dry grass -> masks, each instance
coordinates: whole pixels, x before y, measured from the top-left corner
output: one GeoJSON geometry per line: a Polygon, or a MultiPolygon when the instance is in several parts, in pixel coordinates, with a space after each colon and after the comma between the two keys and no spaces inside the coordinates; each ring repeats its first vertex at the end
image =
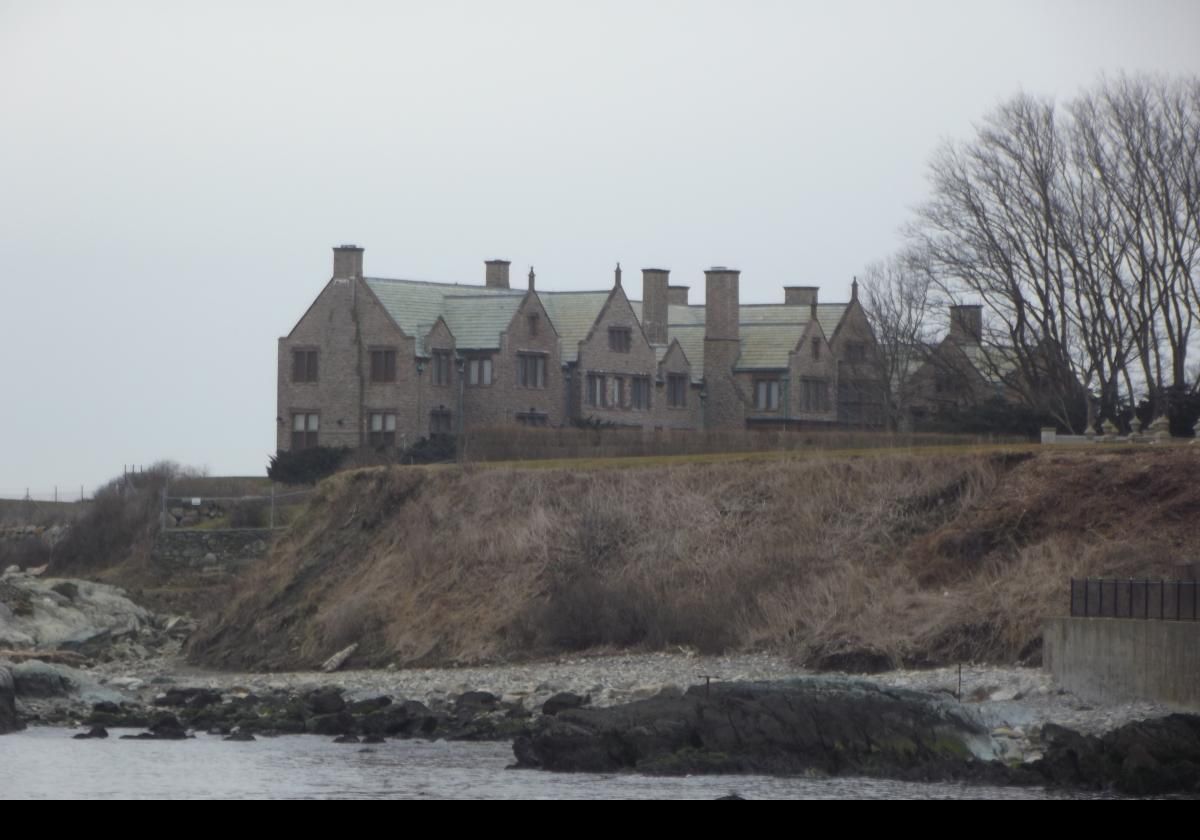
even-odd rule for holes
{"type": "Polygon", "coordinates": [[[825,429],[692,430],[608,429],[540,429],[505,427],[470,431],[463,436],[461,450],[463,460],[474,463],[544,461],[583,459],[599,461],[633,458],[657,458],[754,453],[810,452],[826,450],[890,450],[932,447],[988,446],[998,444],[1028,444],[1025,438],[969,435],[888,432],[875,430],[825,429]]]}
{"type": "Polygon", "coordinates": [[[264,564],[239,583],[238,598],[196,635],[190,651],[197,661],[231,667],[310,667],[352,641],[360,642],[357,664],[442,664],[517,659],[579,649],[688,646],[707,651],[772,647],[816,665],[869,668],[904,663],[1036,659],[1042,620],[1065,611],[1069,576],[1162,574],[1195,550],[1193,518],[1200,504],[1197,451],[1146,451],[1130,455],[991,453],[824,457],[687,464],[624,470],[464,468],[376,468],[341,474],[321,484],[310,507],[264,564]]]}

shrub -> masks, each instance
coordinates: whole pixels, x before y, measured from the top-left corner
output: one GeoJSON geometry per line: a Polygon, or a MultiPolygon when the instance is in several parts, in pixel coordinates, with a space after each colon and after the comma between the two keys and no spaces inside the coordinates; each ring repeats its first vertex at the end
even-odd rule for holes
{"type": "Polygon", "coordinates": [[[266,528],[269,523],[269,517],[268,502],[261,500],[243,500],[234,503],[228,515],[228,520],[230,528],[266,528]]]}
{"type": "Polygon", "coordinates": [[[291,451],[280,451],[270,458],[267,474],[271,480],[286,484],[314,484],[337,471],[351,450],[347,447],[329,447],[320,446],[307,449],[291,451]]]}

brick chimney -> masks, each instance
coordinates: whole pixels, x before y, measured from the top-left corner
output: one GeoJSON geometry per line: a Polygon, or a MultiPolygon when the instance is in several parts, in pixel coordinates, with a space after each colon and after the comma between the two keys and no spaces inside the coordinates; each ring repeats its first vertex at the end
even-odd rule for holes
{"type": "Polygon", "coordinates": [[[333,279],[337,280],[358,279],[362,277],[363,253],[363,248],[350,244],[344,244],[334,248],[333,279]]]}
{"type": "Polygon", "coordinates": [[[813,286],[784,286],[785,305],[811,306],[817,303],[818,297],[819,287],[813,286]]]}
{"type": "Polygon", "coordinates": [[[509,274],[510,261],[497,259],[485,261],[485,285],[489,288],[495,288],[510,289],[509,274]]]}
{"type": "Polygon", "coordinates": [[[689,286],[683,285],[670,285],[667,290],[668,294],[668,306],[687,306],[688,302],[689,286]]]}
{"type": "Polygon", "coordinates": [[[949,309],[950,319],[950,330],[949,337],[957,342],[979,344],[982,337],[982,305],[951,305],[949,309]]]}
{"type": "Polygon", "coordinates": [[[644,268],[642,272],[643,277],[642,298],[642,326],[648,341],[652,344],[667,344],[667,335],[669,292],[669,271],[664,269],[644,268]]]}

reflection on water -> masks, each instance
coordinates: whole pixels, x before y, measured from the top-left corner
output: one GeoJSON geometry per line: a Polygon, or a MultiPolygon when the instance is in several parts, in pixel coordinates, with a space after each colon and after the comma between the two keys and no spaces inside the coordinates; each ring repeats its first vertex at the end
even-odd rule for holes
{"type": "Polygon", "coordinates": [[[505,771],[513,756],[508,743],[396,741],[370,746],[332,744],[329,739],[311,736],[266,737],[251,743],[235,743],[204,735],[184,742],[118,740],[118,730],[107,740],[72,740],[70,730],[41,728],[0,737],[0,798],[381,798],[576,799],[634,798],[711,799],[736,791],[748,798],[1047,798],[1055,795],[1042,790],[917,784],[855,778],[822,780],[750,776],[649,777],[634,775],[557,774],[534,771],[505,771]]]}

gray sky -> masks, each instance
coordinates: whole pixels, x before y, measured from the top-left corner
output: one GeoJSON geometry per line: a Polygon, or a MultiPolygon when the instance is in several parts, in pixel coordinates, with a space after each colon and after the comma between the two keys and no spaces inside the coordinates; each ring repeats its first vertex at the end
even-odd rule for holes
{"type": "Polygon", "coordinates": [[[925,165],[940,139],[966,137],[988,109],[1020,90],[1066,100],[1106,72],[1200,73],[1200,2],[696,2],[441,2],[434,3],[0,2],[0,495],[95,485],[131,464],[167,458],[222,474],[261,474],[274,444],[276,347],[331,274],[331,245],[361,244],[370,275],[482,283],[484,258],[509,258],[518,279],[534,263],[542,289],[605,288],[619,259],[635,295],[642,265],[670,266],[673,280],[702,292],[702,269],[714,263],[739,267],[745,302],[780,301],[782,284],[821,285],[823,299],[845,299],[852,275],[897,249],[899,228],[925,193],[925,165]]]}

